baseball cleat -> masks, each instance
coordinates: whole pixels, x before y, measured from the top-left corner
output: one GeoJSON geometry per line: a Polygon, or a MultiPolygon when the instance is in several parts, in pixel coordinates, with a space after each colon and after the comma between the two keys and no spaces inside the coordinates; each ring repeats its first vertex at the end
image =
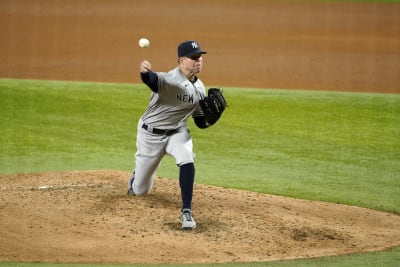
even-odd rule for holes
{"type": "Polygon", "coordinates": [[[182,227],[183,230],[192,230],[196,228],[196,223],[192,215],[192,213],[190,209],[183,209],[181,213],[181,217],[182,227]]]}
{"type": "Polygon", "coordinates": [[[135,194],[132,188],[130,188],[127,193],[127,194],[131,196],[135,196],[135,194]]]}
{"type": "Polygon", "coordinates": [[[134,171],[128,182],[128,195],[135,196],[135,194],[132,187],[133,183],[133,182],[135,179],[135,173],[134,171]]]}

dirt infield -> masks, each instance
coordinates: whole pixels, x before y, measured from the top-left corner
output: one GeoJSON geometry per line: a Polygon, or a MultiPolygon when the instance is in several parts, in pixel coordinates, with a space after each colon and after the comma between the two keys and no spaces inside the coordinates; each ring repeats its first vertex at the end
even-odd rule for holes
{"type": "Polygon", "coordinates": [[[198,225],[194,232],[183,232],[180,228],[179,214],[180,202],[178,181],[162,178],[156,179],[153,193],[144,197],[130,197],[125,193],[126,181],[130,173],[122,172],[100,171],[88,172],[47,173],[8,175],[0,176],[1,185],[0,218],[0,260],[101,263],[205,263],[263,261],[320,256],[379,250],[400,245],[400,216],[356,207],[307,201],[201,185],[195,186],[194,210],[198,225]]]}
{"type": "MultiPolygon", "coordinates": [[[[400,93],[400,8],[399,4],[298,2],[272,1],[199,1],[190,5],[183,1],[115,1],[99,0],[95,2],[79,0],[0,1],[0,77],[90,81],[139,83],[138,64],[143,57],[152,61],[154,70],[163,71],[176,66],[176,45],[182,40],[196,38],[209,53],[205,57],[205,67],[201,76],[206,85],[400,93]],[[137,42],[140,37],[148,37],[152,43],[149,49],[138,49],[137,42]]],[[[199,226],[194,232],[182,232],[179,228],[178,212],[180,203],[177,181],[163,178],[157,179],[152,193],[145,197],[127,197],[125,189],[129,173],[105,171],[78,172],[0,175],[0,261],[15,261],[119,263],[203,263],[263,261],[331,255],[380,250],[400,245],[400,216],[371,210],[334,204],[320,203],[200,185],[195,186],[194,212],[199,226]]]]}

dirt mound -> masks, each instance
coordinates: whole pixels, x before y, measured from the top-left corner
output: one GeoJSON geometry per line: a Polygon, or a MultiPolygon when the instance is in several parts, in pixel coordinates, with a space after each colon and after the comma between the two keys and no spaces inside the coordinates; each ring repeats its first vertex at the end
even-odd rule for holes
{"type": "Polygon", "coordinates": [[[178,181],[164,178],[156,178],[154,189],[149,196],[131,197],[126,194],[126,183],[130,173],[110,171],[73,172],[1,175],[0,228],[0,261],[25,261],[84,263],[197,263],[262,261],[320,256],[379,250],[400,245],[400,216],[393,214],[355,207],[294,199],[196,184],[195,188],[194,213],[198,226],[196,230],[189,232],[181,231],[179,217],[180,199],[178,181]]]}

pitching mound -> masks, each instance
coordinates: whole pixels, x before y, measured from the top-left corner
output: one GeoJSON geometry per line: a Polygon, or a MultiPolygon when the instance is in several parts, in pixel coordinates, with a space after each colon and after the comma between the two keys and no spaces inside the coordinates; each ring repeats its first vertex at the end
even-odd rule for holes
{"type": "Polygon", "coordinates": [[[263,261],[320,256],[379,250],[400,245],[400,216],[372,210],[348,206],[307,201],[197,184],[195,188],[194,213],[198,226],[195,231],[187,232],[180,229],[179,213],[180,203],[179,186],[176,180],[157,178],[151,195],[141,197],[131,197],[126,194],[126,183],[129,173],[109,171],[81,172],[43,173],[8,175],[1,175],[0,228],[0,261],[9,261],[89,263],[201,263],[263,261]]]}

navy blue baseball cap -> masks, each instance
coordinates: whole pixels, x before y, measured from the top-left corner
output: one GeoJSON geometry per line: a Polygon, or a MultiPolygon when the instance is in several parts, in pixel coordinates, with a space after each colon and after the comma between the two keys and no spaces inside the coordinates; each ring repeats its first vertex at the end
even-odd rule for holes
{"type": "Polygon", "coordinates": [[[178,57],[191,57],[197,54],[206,54],[207,52],[202,50],[198,42],[194,40],[189,40],[182,42],[178,47],[178,57]]]}

